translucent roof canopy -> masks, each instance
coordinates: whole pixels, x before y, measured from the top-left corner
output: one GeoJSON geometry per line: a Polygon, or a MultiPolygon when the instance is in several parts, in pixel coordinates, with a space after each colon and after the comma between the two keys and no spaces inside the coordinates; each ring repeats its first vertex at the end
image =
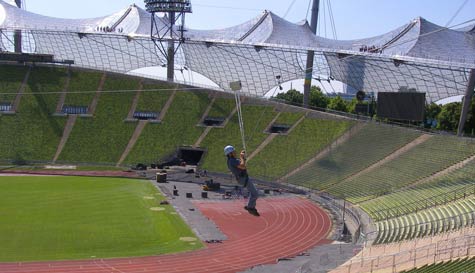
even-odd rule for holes
{"type": "MultiPolygon", "coordinates": [[[[436,25],[422,18],[417,18],[390,32],[374,37],[348,41],[325,39],[312,33],[307,23],[291,23],[267,10],[260,15],[235,27],[217,30],[202,30],[186,29],[186,41],[180,48],[175,65],[179,67],[185,67],[206,76],[227,92],[230,81],[241,80],[244,93],[255,96],[261,96],[281,82],[305,78],[306,51],[315,50],[314,78],[321,80],[339,80],[357,89],[369,92],[390,91],[402,91],[413,88],[418,92],[425,92],[429,102],[464,94],[470,69],[475,67],[475,30],[473,25],[454,30],[436,25]]],[[[138,68],[165,65],[166,61],[150,38],[151,14],[134,5],[108,16],[90,19],[64,19],[47,17],[19,9],[0,0],[0,50],[10,51],[13,30],[23,30],[23,47],[34,53],[53,54],[56,59],[73,59],[77,66],[120,72],[127,72],[138,68]]],[[[168,17],[155,17],[162,35],[167,33],[168,17]]]]}

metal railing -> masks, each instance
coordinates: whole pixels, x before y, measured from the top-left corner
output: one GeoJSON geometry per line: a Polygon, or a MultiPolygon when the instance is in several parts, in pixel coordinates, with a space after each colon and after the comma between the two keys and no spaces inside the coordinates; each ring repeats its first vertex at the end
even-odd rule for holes
{"type": "Polygon", "coordinates": [[[430,208],[447,204],[462,199],[464,199],[472,195],[475,195],[475,184],[470,184],[458,189],[453,190],[448,192],[441,193],[427,198],[414,201],[398,205],[394,207],[389,208],[385,208],[373,211],[369,211],[375,221],[387,220],[393,218],[395,218],[420,211],[421,210],[425,210],[430,208]]]}

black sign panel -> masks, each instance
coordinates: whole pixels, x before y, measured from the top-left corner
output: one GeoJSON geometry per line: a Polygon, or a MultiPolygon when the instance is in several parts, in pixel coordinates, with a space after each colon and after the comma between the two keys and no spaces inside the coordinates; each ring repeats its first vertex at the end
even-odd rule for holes
{"type": "Polygon", "coordinates": [[[377,113],[378,117],[391,119],[396,120],[419,121],[423,121],[424,116],[425,100],[425,93],[407,92],[379,92],[378,94],[377,113]]]}

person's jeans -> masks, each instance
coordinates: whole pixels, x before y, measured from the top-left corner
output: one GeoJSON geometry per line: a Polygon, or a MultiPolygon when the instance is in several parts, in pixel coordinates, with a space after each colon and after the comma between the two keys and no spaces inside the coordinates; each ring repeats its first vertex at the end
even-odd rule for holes
{"type": "Polygon", "coordinates": [[[248,205],[246,206],[249,208],[255,208],[256,204],[256,201],[258,197],[258,192],[252,181],[250,180],[248,176],[244,176],[246,177],[240,177],[239,182],[239,184],[246,187],[249,193],[248,205]]]}

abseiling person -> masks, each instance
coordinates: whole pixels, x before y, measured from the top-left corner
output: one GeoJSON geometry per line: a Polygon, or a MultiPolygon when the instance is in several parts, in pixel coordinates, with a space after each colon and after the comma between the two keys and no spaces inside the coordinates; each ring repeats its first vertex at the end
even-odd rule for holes
{"type": "Polygon", "coordinates": [[[247,188],[249,195],[248,205],[244,207],[249,213],[255,216],[260,216],[256,208],[256,201],[258,197],[258,192],[253,183],[249,178],[246,166],[246,162],[245,151],[241,151],[240,158],[236,158],[236,152],[233,146],[229,145],[224,148],[224,153],[227,158],[227,165],[229,169],[233,174],[240,185],[247,188]]]}

